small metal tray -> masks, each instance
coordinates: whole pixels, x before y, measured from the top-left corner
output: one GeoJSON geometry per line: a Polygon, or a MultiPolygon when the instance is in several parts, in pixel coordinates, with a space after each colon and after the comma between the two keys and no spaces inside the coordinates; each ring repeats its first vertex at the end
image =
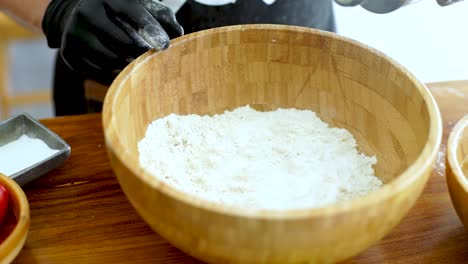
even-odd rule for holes
{"type": "Polygon", "coordinates": [[[43,175],[62,164],[70,155],[71,149],[69,145],[61,138],[33,117],[27,114],[21,114],[0,122],[0,147],[16,140],[22,135],[26,135],[32,138],[42,139],[49,147],[58,151],[58,152],[31,166],[24,168],[14,174],[9,176],[21,186],[23,186],[33,180],[43,175]]]}

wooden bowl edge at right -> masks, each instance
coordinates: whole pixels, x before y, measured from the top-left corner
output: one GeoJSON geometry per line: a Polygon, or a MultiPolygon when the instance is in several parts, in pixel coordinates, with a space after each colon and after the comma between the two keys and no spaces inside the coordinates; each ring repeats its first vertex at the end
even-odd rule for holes
{"type": "Polygon", "coordinates": [[[464,174],[457,158],[457,152],[463,137],[463,132],[468,129],[468,113],[459,121],[457,123],[450,134],[447,146],[447,158],[446,179],[452,203],[461,221],[464,223],[465,227],[468,227],[468,180],[467,175],[464,174]]]}

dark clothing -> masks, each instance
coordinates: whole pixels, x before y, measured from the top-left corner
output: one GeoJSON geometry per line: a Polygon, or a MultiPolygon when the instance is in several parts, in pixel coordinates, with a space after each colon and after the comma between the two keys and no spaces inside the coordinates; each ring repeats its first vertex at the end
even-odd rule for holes
{"type": "Polygon", "coordinates": [[[57,52],[54,77],[53,82],[53,94],[55,115],[58,116],[71,115],[87,113],[86,103],[84,89],[84,78],[69,68],[57,52]]]}
{"type": "Polygon", "coordinates": [[[273,4],[269,5],[265,4],[262,0],[239,0],[234,4],[230,4],[222,6],[207,6],[196,2],[192,0],[187,2],[176,14],[179,22],[184,28],[187,33],[222,26],[240,24],[277,24],[294,25],[315,28],[330,31],[335,31],[335,26],[331,0],[276,0],[273,4]]]}
{"type": "MultiPolygon", "coordinates": [[[[192,0],[188,0],[177,13],[177,18],[179,22],[184,28],[186,34],[206,29],[223,26],[239,24],[277,24],[292,25],[308,27],[331,31],[335,31],[335,24],[331,0],[276,0],[273,4],[269,5],[265,4],[262,0],[237,0],[236,3],[222,6],[207,6],[196,2],[192,0]]],[[[86,113],[90,111],[90,105],[93,105],[93,111],[100,108],[96,106],[95,102],[86,102],[84,95],[84,79],[68,67],[58,55],[57,58],[54,81],[54,90],[55,114],[58,116],[86,113]]]]}

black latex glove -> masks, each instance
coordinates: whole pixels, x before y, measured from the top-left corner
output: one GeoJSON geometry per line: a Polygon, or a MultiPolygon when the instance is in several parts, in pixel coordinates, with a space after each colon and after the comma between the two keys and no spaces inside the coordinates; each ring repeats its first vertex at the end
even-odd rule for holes
{"type": "Polygon", "coordinates": [[[47,9],[42,22],[42,27],[47,39],[50,48],[60,48],[60,54],[69,67],[82,74],[86,78],[95,79],[108,85],[122,69],[130,62],[149,49],[164,50],[169,46],[170,38],[176,37],[183,34],[183,29],[177,21],[173,12],[168,7],[156,0],[52,0],[47,9]]]}

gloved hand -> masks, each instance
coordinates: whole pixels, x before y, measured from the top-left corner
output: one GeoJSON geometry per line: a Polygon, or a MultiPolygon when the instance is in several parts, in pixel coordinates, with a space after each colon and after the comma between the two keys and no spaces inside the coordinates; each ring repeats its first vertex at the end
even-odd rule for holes
{"type": "Polygon", "coordinates": [[[183,28],[176,20],[175,16],[171,9],[157,0],[52,0],[45,13],[42,23],[42,28],[47,38],[49,48],[60,48],[60,54],[65,62],[74,70],[82,74],[87,78],[97,80],[108,85],[126,65],[143,53],[150,49],[163,50],[169,47],[170,38],[176,37],[183,34],[183,28]]]}

